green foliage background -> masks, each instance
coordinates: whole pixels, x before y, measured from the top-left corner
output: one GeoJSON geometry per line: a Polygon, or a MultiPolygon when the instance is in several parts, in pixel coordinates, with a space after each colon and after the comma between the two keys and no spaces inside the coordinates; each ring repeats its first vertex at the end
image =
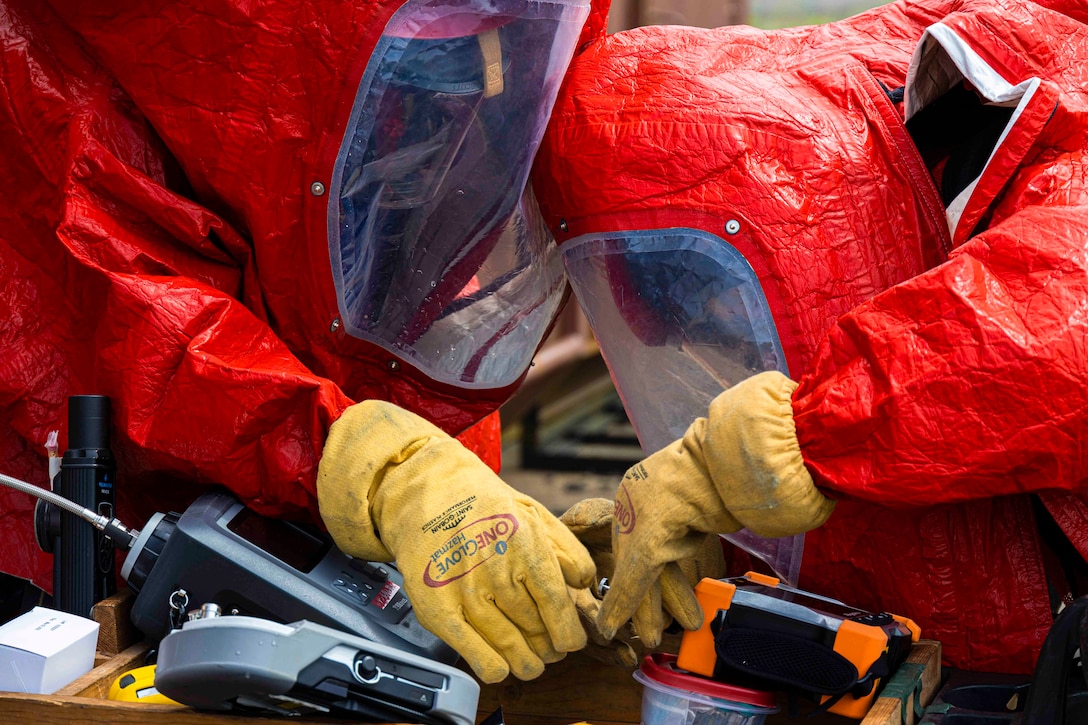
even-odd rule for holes
{"type": "Polygon", "coordinates": [[[886,3],[875,0],[749,0],[749,9],[748,24],[756,27],[769,29],[826,23],[845,18],[886,3]]]}

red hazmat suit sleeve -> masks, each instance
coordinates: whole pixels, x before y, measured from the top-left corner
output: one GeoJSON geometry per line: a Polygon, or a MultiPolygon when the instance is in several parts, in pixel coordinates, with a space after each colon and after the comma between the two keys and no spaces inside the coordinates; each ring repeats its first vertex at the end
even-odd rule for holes
{"type": "MultiPolygon", "coordinates": [[[[111,441],[129,479],[149,476],[229,486],[259,509],[285,511],[311,508],[316,465],[327,428],[350,401],[330,382],[313,374],[286,349],[264,321],[250,249],[224,221],[169,189],[180,185],[167,152],[137,115],[127,109],[120,93],[45,11],[33,24],[6,26],[2,129],[7,170],[2,186],[0,265],[4,333],[0,337],[0,397],[9,408],[11,425],[26,441],[44,443],[48,428],[62,428],[67,394],[96,393],[111,397],[119,439],[111,441]]],[[[128,502],[170,496],[130,485],[128,502]]]]}
{"type": "MultiPolygon", "coordinates": [[[[818,484],[839,495],[891,505],[915,506],[1050,489],[1083,490],[1088,474],[1084,443],[1088,438],[1088,355],[1084,354],[1088,331],[1088,257],[1085,253],[1088,206],[1035,204],[1024,208],[957,248],[945,264],[882,293],[838,320],[794,396],[795,418],[803,455],[818,484]]],[[[1083,183],[1062,192],[1084,198],[1083,183]]]]}
{"type": "Polygon", "coordinates": [[[1081,0],[1036,0],[1037,4],[1062,13],[1083,23],[1088,23],[1088,6],[1081,0]]]}
{"type": "MultiPolygon", "coordinates": [[[[66,402],[71,394],[103,394],[112,400],[111,447],[118,463],[118,517],[137,528],[155,511],[183,510],[206,485],[225,485],[260,513],[317,518],[315,479],[328,428],[352,402],[333,381],[314,373],[290,351],[269,324],[251,244],[219,216],[189,199],[193,195],[174,158],[121,89],[46,6],[29,3],[0,15],[0,128],[6,173],[0,175],[0,407],[0,468],[20,478],[47,486],[44,445],[51,430],[61,429],[60,450],[66,445],[66,402]]],[[[51,559],[35,549],[32,498],[0,488],[0,530],[6,543],[0,555],[0,569],[51,589],[51,559]]],[[[481,453],[498,438],[498,418],[491,416],[459,437],[481,453]]],[[[497,469],[497,450],[486,462],[497,469]]]]}

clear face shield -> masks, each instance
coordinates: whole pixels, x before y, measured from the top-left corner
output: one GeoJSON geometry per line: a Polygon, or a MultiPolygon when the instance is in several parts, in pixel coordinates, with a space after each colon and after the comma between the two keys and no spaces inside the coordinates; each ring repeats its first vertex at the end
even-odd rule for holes
{"type": "Polygon", "coordinates": [[[562,79],[590,6],[576,0],[540,2],[469,0],[408,1],[390,20],[363,77],[332,181],[329,226],[330,253],[344,329],[350,335],[376,343],[438,381],[466,388],[502,387],[515,382],[526,369],[561,302],[565,287],[559,254],[527,186],[528,173],[562,79]]]}
{"type": "MultiPolygon", "coordinates": [[[[681,437],[694,420],[706,415],[710,402],[725,389],[756,373],[772,369],[789,374],[778,334],[757,275],[741,254],[720,237],[695,229],[668,229],[585,235],[562,245],[563,261],[574,292],[595,333],[603,355],[644,451],[653,453],[681,437]]],[[[743,530],[725,538],[766,562],[783,580],[797,584],[803,549],[804,535],[769,540],[743,530]]]]}

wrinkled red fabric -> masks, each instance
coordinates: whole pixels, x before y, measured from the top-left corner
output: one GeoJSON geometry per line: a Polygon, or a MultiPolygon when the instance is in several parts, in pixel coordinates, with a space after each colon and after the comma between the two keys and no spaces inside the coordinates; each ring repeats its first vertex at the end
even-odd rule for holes
{"type": "Polygon", "coordinates": [[[1081,555],[1088,554],[1088,518],[1084,502],[1088,472],[1088,352],[1088,252],[1088,28],[1082,3],[1015,0],[923,0],[898,2],[828,25],[774,31],[653,27],[608,36],[576,57],[538,157],[533,183],[559,242],[586,233],[691,226],[726,237],[754,266],[776,319],[792,376],[800,382],[792,403],[801,452],[818,485],[841,502],[827,525],[808,534],[800,585],[868,609],[891,611],[917,620],[925,636],[939,639],[948,664],[975,670],[1029,673],[1052,621],[1042,544],[1030,494],[1035,492],[1081,555]],[[1011,84],[1037,76],[1043,83],[984,172],[952,234],[935,183],[903,126],[902,108],[884,90],[903,87],[912,52],[927,27],[938,21],[951,28],[1011,84]],[[725,236],[727,220],[740,221],[741,233],[725,236]]]}
{"type": "MultiPolygon", "coordinates": [[[[5,168],[0,183],[0,469],[21,479],[47,486],[45,442],[51,430],[60,430],[61,453],[66,443],[66,399],[71,394],[107,394],[114,408],[111,447],[118,462],[119,517],[138,529],[154,511],[181,510],[207,486],[224,485],[261,513],[317,520],[314,476],[327,430],[348,405],[365,398],[387,399],[422,415],[461,439],[497,471],[499,427],[496,410],[513,389],[467,393],[429,380],[376,347],[347,337],[332,324],[337,314],[326,236],[326,197],[310,192],[313,182],[328,183],[362,72],[385,23],[404,0],[322,4],[212,0],[125,2],[2,0],[0,4],[0,134],[5,168]]],[[[37,549],[32,531],[33,498],[0,488],[0,568],[51,590],[51,559],[37,549]]],[[[608,4],[598,2],[585,29],[586,39],[602,32],[608,4]]]]}

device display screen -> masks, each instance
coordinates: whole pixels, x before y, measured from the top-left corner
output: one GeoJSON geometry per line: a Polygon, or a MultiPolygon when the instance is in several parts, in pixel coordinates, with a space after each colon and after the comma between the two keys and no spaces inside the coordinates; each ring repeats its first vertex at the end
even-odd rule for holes
{"type": "Polygon", "coordinates": [[[833,600],[812,596],[786,588],[757,585],[753,588],[745,579],[737,579],[737,585],[761,595],[796,604],[816,612],[843,619],[852,619],[867,614],[864,610],[849,607],[843,603],[833,600]]]}
{"type": "Polygon", "coordinates": [[[288,522],[261,516],[244,507],[227,524],[228,529],[288,565],[304,573],[308,573],[320,562],[331,547],[331,544],[311,535],[288,522]]]}

